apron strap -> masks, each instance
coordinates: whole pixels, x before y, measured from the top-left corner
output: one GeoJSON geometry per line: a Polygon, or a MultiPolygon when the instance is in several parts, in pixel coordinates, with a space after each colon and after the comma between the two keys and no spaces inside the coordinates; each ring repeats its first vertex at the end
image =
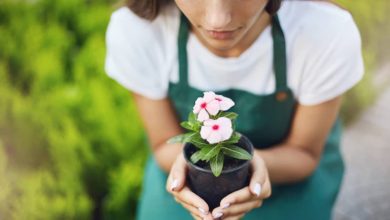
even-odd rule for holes
{"type": "Polygon", "coordinates": [[[272,19],[272,26],[273,48],[273,62],[275,74],[276,86],[276,91],[285,90],[288,88],[287,83],[287,72],[286,49],[286,44],[284,34],[280,24],[279,19],[277,15],[275,15],[272,19]]]}
{"type": "Polygon", "coordinates": [[[178,84],[182,86],[183,87],[187,87],[188,85],[188,69],[187,48],[187,43],[189,34],[189,30],[190,24],[188,20],[183,13],[181,13],[180,22],[179,32],[178,43],[178,48],[179,68],[179,75],[178,84]]]}
{"type": "MultiPolygon", "coordinates": [[[[276,89],[278,91],[284,90],[288,89],[287,82],[287,74],[286,51],[286,46],[284,34],[278,18],[276,14],[272,19],[272,26],[273,48],[273,64],[275,73],[276,89]]],[[[179,79],[178,84],[183,87],[188,87],[188,70],[187,47],[187,42],[188,40],[190,23],[183,13],[181,13],[180,22],[178,42],[179,73],[179,79]]]]}

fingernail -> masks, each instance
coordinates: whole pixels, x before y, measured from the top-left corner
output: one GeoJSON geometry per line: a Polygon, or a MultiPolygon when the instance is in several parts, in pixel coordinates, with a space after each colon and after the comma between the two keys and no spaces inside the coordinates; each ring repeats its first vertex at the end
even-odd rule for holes
{"type": "Polygon", "coordinates": [[[230,207],[230,203],[225,203],[227,204],[222,205],[222,209],[228,209],[226,208],[230,207]]]}
{"type": "Polygon", "coordinates": [[[258,198],[259,194],[260,196],[261,190],[261,185],[258,183],[256,183],[254,187],[254,192],[258,198]]]}
{"type": "Polygon", "coordinates": [[[208,211],[205,211],[203,208],[199,207],[198,206],[198,210],[204,215],[207,215],[208,213],[208,211]]]}
{"type": "Polygon", "coordinates": [[[213,213],[213,218],[216,219],[221,217],[222,215],[223,217],[223,213],[219,212],[218,212],[214,214],[213,213]]]}
{"type": "Polygon", "coordinates": [[[175,191],[173,190],[178,186],[178,182],[179,183],[177,179],[174,179],[171,185],[171,191],[175,191]]]}

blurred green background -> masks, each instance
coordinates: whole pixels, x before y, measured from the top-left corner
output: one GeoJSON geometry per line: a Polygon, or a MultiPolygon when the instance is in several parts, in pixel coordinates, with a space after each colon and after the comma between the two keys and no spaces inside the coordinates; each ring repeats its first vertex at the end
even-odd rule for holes
{"type": "MultiPolygon", "coordinates": [[[[128,92],[106,76],[104,70],[105,46],[105,32],[111,12],[121,5],[119,1],[109,0],[0,0],[0,219],[133,219],[138,195],[140,191],[144,165],[148,149],[145,143],[145,136],[133,103],[128,92]]],[[[362,33],[366,71],[365,79],[347,94],[342,111],[343,118],[346,124],[353,121],[362,111],[374,101],[378,91],[371,85],[376,67],[380,66],[389,56],[390,49],[385,37],[390,35],[390,26],[386,24],[386,18],[390,8],[386,0],[367,1],[363,0],[339,0],[354,16],[362,33]]]]}

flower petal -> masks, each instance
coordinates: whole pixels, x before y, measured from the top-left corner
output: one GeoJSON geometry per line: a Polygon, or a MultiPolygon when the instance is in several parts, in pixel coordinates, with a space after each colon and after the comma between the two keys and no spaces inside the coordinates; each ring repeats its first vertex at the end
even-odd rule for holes
{"type": "Polygon", "coordinates": [[[216,115],[219,111],[220,110],[219,101],[215,100],[212,101],[208,103],[206,108],[207,110],[210,115],[216,115]]]}
{"type": "Polygon", "coordinates": [[[221,117],[217,119],[216,122],[219,126],[224,127],[230,127],[230,128],[232,127],[232,123],[230,119],[226,117],[221,117]]]}
{"type": "Polygon", "coordinates": [[[200,132],[201,137],[206,140],[209,136],[212,130],[212,128],[207,126],[202,126],[200,132]]]}
{"type": "Polygon", "coordinates": [[[203,101],[203,98],[197,98],[197,101],[196,99],[195,104],[193,108],[193,113],[197,114],[197,112],[198,114],[201,108],[201,104],[205,101],[203,101]]]}
{"type": "Polygon", "coordinates": [[[222,137],[220,133],[215,131],[211,131],[207,139],[207,141],[211,144],[217,143],[221,141],[222,137]]]}
{"type": "Polygon", "coordinates": [[[222,138],[221,137],[221,141],[223,141],[228,140],[231,136],[233,132],[233,129],[230,127],[221,127],[223,128],[219,129],[219,132],[222,138]]]}
{"type": "Polygon", "coordinates": [[[216,95],[214,92],[210,91],[211,92],[204,92],[204,98],[203,96],[204,101],[208,103],[214,100],[216,95]]]}
{"type": "Polygon", "coordinates": [[[219,96],[215,96],[221,100],[219,103],[220,105],[220,109],[224,111],[228,110],[229,109],[233,106],[234,106],[235,103],[229,98],[225,97],[221,95],[217,95],[219,96]]]}
{"type": "Polygon", "coordinates": [[[209,117],[209,116],[206,110],[205,109],[201,109],[199,112],[197,119],[198,121],[202,122],[210,118],[209,117]]]}
{"type": "Polygon", "coordinates": [[[217,120],[209,119],[207,121],[206,119],[203,123],[203,125],[211,127],[216,124],[217,124],[217,120]]]}

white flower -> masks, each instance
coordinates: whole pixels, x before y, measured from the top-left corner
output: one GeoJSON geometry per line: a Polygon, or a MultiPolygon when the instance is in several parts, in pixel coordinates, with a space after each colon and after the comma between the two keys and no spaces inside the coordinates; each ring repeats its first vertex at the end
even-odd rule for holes
{"type": "Polygon", "coordinates": [[[201,98],[197,99],[193,108],[193,113],[198,114],[197,120],[202,122],[210,118],[209,114],[215,116],[220,110],[225,111],[231,108],[235,103],[229,98],[225,97],[221,95],[217,95],[213,92],[209,91],[211,92],[204,92],[204,96],[201,98]]]}
{"type": "Polygon", "coordinates": [[[204,124],[201,128],[201,129],[200,133],[202,138],[206,140],[211,144],[212,144],[224,141],[229,139],[231,136],[233,132],[232,125],[232,123],[230,119],[225,117],[221,117],[215,120],[211,119],[204,121],[204,124]]]}
{"type": "Polygon", "coordinates": [[[215,98],[219,103],[220,107],[220,110],[225,111],[229,109],[233,106],[234,106],[235,103],[229,98],[225,97],[221,95],[216,95],[215,98]]]}
{"type": "Polygon", "coordinates": [[[219,112],[220,108],[220,103],[217,99],[216,101],[216,96],[214,92],[204,92],[204,96],[201,98],[197,99],[193,108],[193,112],[198,115],[197,120],[202,122],[208,119],[209,119],[209,114],[211,115],[215,115],[219,112]]]}

